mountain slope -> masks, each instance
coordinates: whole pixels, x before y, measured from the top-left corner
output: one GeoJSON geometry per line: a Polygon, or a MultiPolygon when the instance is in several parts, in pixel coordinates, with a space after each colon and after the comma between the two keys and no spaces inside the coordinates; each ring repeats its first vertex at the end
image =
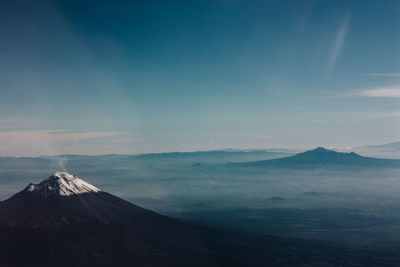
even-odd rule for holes
{"type": "Polygon", "coordinates": [[[213,253],[206,248],[195,228],[185,224],[180,223],[134,205],[100,190],[69,174],[57,172],[41,183],[36,185],[30,184],[24,190],[0,204],[0,266],[22,266],[26,265],[53,266],[87,266],[133,265],[144,266],[186,265],[196,263],[205,266],[214,266],[213,253]]]}
{"type": "Polygon", "coordinates": [[[348,153],[338,152],[330,150],[320,147],[301,153],[291,156],[277,159],[258,161],[241,163],[238,165],[247,166],[260,166],[295,167],[304,166],[308,166],[308,167],[324,165],[325,166],[330,165],[363,166],[367,166],[374,167],[383,166],[400,167],[400,160],[390,159],[383,159],[364,157],[357,154],[353,152],[348,153]]]}

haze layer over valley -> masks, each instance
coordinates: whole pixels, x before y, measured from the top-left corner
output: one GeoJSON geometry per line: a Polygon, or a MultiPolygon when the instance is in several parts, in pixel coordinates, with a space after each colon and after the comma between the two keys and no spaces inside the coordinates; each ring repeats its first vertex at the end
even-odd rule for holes
{"type": "Polygon", "coordinates": [[[25,158],[1,158],[1,195],[3,200],[30,182],[39,182],[35,180],[50,169],[59,169],[61,161],[64,168],[73,173],[80,173],[88,181],[116,195],[143,207],[187,222],[229,231],[280,236],[281,237],[325,241],[357,248],[369,248],[376,246],[393,254],[393,246],[400,237],[400,211],[400,196],[400,160],[380,159],[362,156],[353,152],[337,152],[321,148],[316,149],[292,155],[292,151],[221,151],[190,153],[168,153],[164,154],[88,156],[70,155],[55,157],[25,158]]]}

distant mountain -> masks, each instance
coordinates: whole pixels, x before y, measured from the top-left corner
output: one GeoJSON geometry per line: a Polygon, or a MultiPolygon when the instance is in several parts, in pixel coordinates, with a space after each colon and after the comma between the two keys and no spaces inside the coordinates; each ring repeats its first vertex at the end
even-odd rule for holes
{"type": "Polygon", "coordinates": [[[159,153],[155,153],[141,154],[136,156],[140,158],[153,157],[179,157],[200,156],[205,156],[226,155],[249,154],[290,154],[290,150],[280,150],[276,149],[272,150],[261,150],[263,149],[255,150],[257,149],[251,150],[244,150],[229,149],[225,150],[214,150],[206,151],[184,152],[173,152],[159,153]]]}
{"type": "Polygon", "coordinates": [[[358,154],[353,152],[347,153],[328,150],[322,147],[318,147],[318,148],[300,153],[292,156],[275,159],[259,161],[241,163],[241,165],[250,166],[275,166],[284,167],[307,166],[309,167],[323,165],[345,165],[349,166],[353,165],[355,166],[359,165],[368,166],[387,166],[400,167],[400,160],[390,159],[383,159],[364,157],[358,154]]]}
{"type": "Polygon", "coordinates": [[[158,266],[165,266],[167,262],[172,266],[199,265],[206,266],[215,265],[215,260],[211,251],[204,245],[196,228],[176,221],[144,209],[100,190],[73,175],[62,172],[57,172],[39,184],[30,184],[23,190],[0,204],[0,266],[158,266]]]}

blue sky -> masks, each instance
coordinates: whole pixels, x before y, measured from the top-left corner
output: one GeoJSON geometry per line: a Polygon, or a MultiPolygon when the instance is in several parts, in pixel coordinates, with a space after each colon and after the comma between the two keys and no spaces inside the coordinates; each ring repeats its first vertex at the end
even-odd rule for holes
{"type": "Polygon", "coordinates": [[[190,1],[148,1],[1,1],[0,10],[0,155],[29,155],[75,153],[87,154],[186,151],[228,148],[264,148],[271,147],[308,148],[319,146],[352,147],[400,140],[400,5],[398,1],[240,1],[236,0],[190,1]]]}

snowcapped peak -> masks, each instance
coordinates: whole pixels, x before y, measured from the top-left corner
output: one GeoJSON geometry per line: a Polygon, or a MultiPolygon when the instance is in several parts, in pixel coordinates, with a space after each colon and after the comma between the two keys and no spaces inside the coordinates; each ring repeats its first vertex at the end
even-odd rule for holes
{"type": "Polygon", "coordinates": [[[70,174],[66,172],[57,171],[52,175],[48,177],[45,181],[56,180],[73,181],[76,179],[80,179],[75,176],[76,175],[70,174]]]}
{"type": "Polygon", "coordinates": [[[65,172],[56,172],[45,180],[38,184],[29,184],[25,189],[25,191],[39,194],[46,197],[55,195],[66,196],[75,195],[85,193],[97,192],[102,191],[94,186],[84,181],[72,174],[65,172]]]}

